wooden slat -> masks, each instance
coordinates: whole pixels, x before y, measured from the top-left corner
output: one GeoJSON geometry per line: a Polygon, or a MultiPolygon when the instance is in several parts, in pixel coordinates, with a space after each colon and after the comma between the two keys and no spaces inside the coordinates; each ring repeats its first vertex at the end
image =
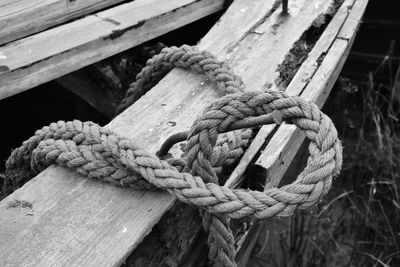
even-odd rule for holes
{"type": "MultiPolygon", "coordinates": [[[[57,167],[51,167],[33,179],[26,185],[9,196],[0,203],[0,239],[9,241],[0,243],[0,265],[12,264],[49,266],[56,262],[60,265],[77,266],[108,266],[121,263],[145,236],[174,202],[174,198],[163,192],[145,192],[119,188],[82,178],[67,170],[57,167]],[[15,200],[31,202],[33,211],[20,207],[8,207],[15,200]]],[[[249,90],[257,90],[266,86],[270,77],[269,73],[274,72],[292,46],[318,17],[325,12],[333,1],[302,0],[290,2],[290,16],[281,16],[273,1],[257,0],[250,4],[245,0],[236,0],[221,20],[199,44],[199,48],[206,49],[229,62],[237,73],[242,76],[249,90]],[[239,30],[233,25],[240,25],[239,30]]],[[[144,147],[154,153],[165,139],[173,133],[187,130],[199,112],[211,101],[219,97],[214,88],[200,76],[176,68],[156,86],[107,126],[116,132],[141,141],[144,147]],[[167,122],[177,122],[173,127],[167,122]]],[[[175,156],[179,156],[182,152],[176,145],[172,151],[175,156]]]]}
{"type": "Polygon", "coordinates": [[[12,41],[25,37],[61,23],[102,9],[124,1],[125,0],[50,0],[46,1],[40,0],[0,0],[0,45],[12,41]]]}
{"type": "MultiPolygon", "coordinates": [[[[330,25],[315,47],[294,78],[285,92],[291,95],[300,95],[305,98],[316,103],[319,107],[323,106],[340,72],[347,57],[354,39],[363,14],[369,0],[347,0],[344,4],[337,18],[347,16],[345,22],[342,26],[339,19],[330,25]],[[314,63],[323,56],[323,60],[319,65],[314,63]]],[[[267,171],[268,188],[279,184],[280,180],[283,176],[300,146],[306,137],[296,126],[292,125],[282,124],[278,129],[267,146],[261,154],[256,163],[267,171]]]]}
{"type": "MultiPolygon", "coordinates": [[[[289,95],[299,95],[307,84],[309,83],[312,77],[320,65],[316,64],[318,58],[325,54],[336,38],[348,15],[349,8],[354,4],[354,0],[346,0],[339,9],[310,53],[307,58],[303,63],[293,79],[285,90],[289,95]]],[[[269,138],[276,128],[276,125],[265,125],[260,130],[255,138],[258,142],[253,142],[240,161],[238,166],[231,175],[227,182],[229,184],[240,179],[244,173],[247,165],[251,162],[258,153],[267,138],[269,138]]],[[[276,150],[273,146],[279,146],[276,142],[285,143],[285,134],[281,140],[271,142],[268,158],[262,156],[259,158],[256,164],[260,165],[260,160],[265,161],[260,166],[266,166],[272,163],[271,161],[279,166],[285,160],[280,159],[282,151],[276,150]]],[[[277,177],[276,173],[271,173],[271,169],[266,168],[268,171],[266,180],[267,188],[275,187],[279,182],[286,169],[280,167],[281,173],[277,177]]],[[[296,151],[288,151],[291,155],[285,155],[292,159],[296,151]]],[[[272,89],[279,90],[277,85],[274,82],[271,86],[272,89]]],[[[297,128],[294,126],[287,125],[287,129],[291,130],[297,128]]],[[[263,155],[267,155],[267,153],[263,153],[263,155]]],[[[290,164],[289,160],[286,164],[290,164]]]]}
{"type": "Polygon", "coordinates": [[[0,100],[46,82],[123,51],[222,9],[224,0],[171,0],[167,1],[151,0],[136,0],[75,21],[5,45],[0,47],[0,100]]]}

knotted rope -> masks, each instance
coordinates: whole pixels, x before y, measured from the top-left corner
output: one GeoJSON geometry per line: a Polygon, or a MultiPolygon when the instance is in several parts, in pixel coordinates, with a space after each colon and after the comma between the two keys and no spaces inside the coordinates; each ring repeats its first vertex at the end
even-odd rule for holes
{"type": "MultiPolygon", "coordinates": [[[[118,135],[91,122],[57,122],[38,131],[19,148],[13,151],[6,164],[6,173],[7,181],[17,186],[22,182],[50,165],[55,163],[69,168],[82,175],[124,186],[145,189],[159,188],[167,191],[183,202],[197,206],[206,211],[203,218],[203,225],[209,232],[210,257],[217,266],[234,266],[235,249],[233,236],[229,226],[229,219],[251,216],[261,219],[277,216],[289,216],[297,209],[309,208],[320,200],[330,189],[333,177],[339,174],[342,162],[342,148],[335,127],[329,118],[319,110],[317,106],[298,97],[290,97],[281,92],[267,91],[260,92],[237,93],[222,97],[207,107],[203,114],[193,123],[188,136],[186,166],[182,172],[166,161],[159,159],[140,148],[139,142],[118,135]],[[296,125],[303,130],[310,141],[308,164],[293,183],[279,188],[268,189],[263,192],[240,189],[231,189],[219,186],[213,163],[218,162],[213,155],[218,136],[236,122],[242,121],[249,117],[255,117],[279,112],[283,120],[296,125]]],[[[155,65],[161,66],[186,62],[183,66],[205,74],[219,82],[219,88],[229,88],[235,91],[239,80],[222,64],[215,64],[216,60],[208,54],[186,48],[175,48],[177,53],[181,53],[179,57],[167,56],[168,50],[163,52],[162,59],[150,62],[148,72],[155,65]],[[201,60],[188,61],[187,53],[195,58],[206,57],[201,60]],[[218,69],[224,69],[224,75],[218,69]],[[167,60],[168,64],[159,63],[167,60]]],[[[131,103],[129,99],[122,103],[131,103]]]]}

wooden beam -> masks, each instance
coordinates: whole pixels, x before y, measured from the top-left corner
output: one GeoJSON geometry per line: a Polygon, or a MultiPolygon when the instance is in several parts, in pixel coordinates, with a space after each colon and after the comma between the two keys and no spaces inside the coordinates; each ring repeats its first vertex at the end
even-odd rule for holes
{"type": "MultiPolygon", "coordinates": [[[[303,90],[307,83],[309,83],[313,75],[320,66],[316,63],[321,56],[325,55],[334,41],[346,20],[348,16],[350,7],[354,4],[354,0],[346,0],[338,10],[312,50],[305,61],[301,65],[295,76],[287,88],[281,88],[291,95],[297,95],[303,90]]],[[[274,133],[278,125],[273,124],[269,125],[266,125],[261,128],[250,146],[227,181],[228,186],[232,184],[236,181],[236,183],[240,183],[247,167],[255,158],[266,141],[274,135],[274,133]]],[[[267,174],[266,183],[268,188],[276,186],[282,177],[273,176],[275,181],[271,181],[272,175],[267,174]]],[[[280,154],[280,152],[275,153],[273,147],[270,151],[274,156],[269,157],[276,161],[280,154]]],[[[269,86],[275,90],[282,90],[274,83],[269,86]]],[[[272,74],[276,77],[280,74],[276,71],[272,74]]],[[[289,153],[296,153],[297,150],[289,153]]],[[[257,162],[261,161],[259,157],[257,162]]],[[[282,176],[285,173],[281,173],[282,176]]]]}
{"type": "MultiPolygon", "coordinates": [[[[362,17],[367,6],[368,0],[349,0],[345,2],[335,18],[329,26],[304,63],[285,91],[288,95],[300,95],[304,98],[314,102],[321,108],[326,100],[338,76],[349,53],[362,17]],[[320,61],[319,65],[314,63],[320,61]],[[343,16],[347,17],[343,21],[343,16]]],[[[277,186],[289,166],[305,137],[303,132],[293,125],[283,124],[279,128],[261,154],[255,164],[265,169],[267,173],[268,188],[270,187],[277,186]]]]}
{"type": "Polygon", "coordinates": [[[64,75],[128,49],[149,40],[194,21],[223,9],[224,0],[172,0],[168,1],[150,0],[135,0],[72,22],[5,45],[0,47],[0,99],[5,98],[64,75]]]}
{"type": "MultiPolygon", "coordinates": [[[[0,239],[8,241],[0,243],[0,263],[32,266],[39,265],[44,266],[68,264],[70,266],[113,266],[122,263],[133,249],[139,244],[161,217],[174,203],[175,199],[165,192],[146,192],[119,188],[80,177],[64,168],[50,167],[0,203],[0,239]],[[30,207],[10,207],[16,200],[30,202],[30,207]]],[[[226,60],[243,79],[247,85],[247,90],[257,90],[269,86],[270,79],[293,45],[319,16],[326,13],[333,1],[303,0],[289,2],[290,16],[282,16],[273,1],[255,0],[250,4],[245,0],[236,0],[223,17],[198,45],[202,49],[206,49],[217,55],[219,59],[226,60]]],[[[156,152],[167,137],[174,133],[187,130],[195,118],[206,105],[220,96],[204,78],[186,71],[175,69],[156,86],[107,126],[116,132],[129,137],[139,139],[150,152],[156,152]],[[176,124],[167,123],[173,120],[176,124]]],[[[172,150],[173,155],[177,157],[183,152],[176,145],[172,150]]],[[[156,254],[160,244],[147,248],[151,253],[156,254]]]]}
{"type": "MultiPolygon", "coordinates": [[[[350,24],[347,20],[350,12],[354,13],[355,12],[352,8],[354,4],[355,0],[346,0],[339,9],[317,42],[305,61],[304,61],[293,79],[285,90],[290,95],[299,95],[310,82],[320,66],[317,61],[322,59],[327,53],[337,38],[340,31],[345,23],[350,24]]],[[[237,168],[233,171],[226,184],[230,184],[234,181],[240,181],[240,177],[243,175],[247,165],[252,161],[267,139],[273,137],[272,133],[277,129],[277,125],[266,125],[261,128],[254,140],[255,140],[240,161],[237,168]]],[[[270,147],[269,152],[264,152],[258,159],[255,164],[263,167],[270,164],[276,164],[277,167],[286,160],[278,160],[282,151],[270,147]],[[263,155],[268,155],[268,153],[272,153],[265,159],[264,159],[263,155]],[[261,160],[264,160],[264,164],[259,164],[261,160]],[[268,164],[266,160],[270,161],[268,164]]],[[[267,173],[266,183],[268,188],[276,186],[285,172],[285,168],[280,168],[282,173],[279,174],[271,172],[267,173]],[[274,179],[270,180],[272,176],[274,179]]],[[[288,142],[281,139],[268,142],[274,144],[278,147],[280,146],[274,142],[288,142]]],[[[292,159],[297,150],[288,151],[292,159]]],[[[271,88],[278,90],[278,86],[272,83],[271,88]]],[[[266,168],[267,172],[272,169],[266,168]]],[[[289,124],[284,127],[291,127],[289,124]]],[[[290,164],[290,160],[285,163],[290,164]]],[[[280,135],[274,134],[275,137],[280,135]]],[[[281,135],[282,137],[287,135],[281,135]]],[[[297,128],[293,126],[292,128],[297,128]]]]}
{"type": "Polygon", "coordinates": [[[69,20],[74,19],[122,2],[127,0],[51,0],[47,1],[37,0],[21,0],[17,1],[11,0],[0,0],[0,45],[12,41],[25,37],[62,23],[69,20]]]}

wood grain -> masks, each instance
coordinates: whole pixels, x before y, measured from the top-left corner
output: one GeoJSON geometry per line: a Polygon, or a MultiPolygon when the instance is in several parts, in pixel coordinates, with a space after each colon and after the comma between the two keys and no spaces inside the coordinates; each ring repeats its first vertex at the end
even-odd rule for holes
{"type": "MultiPolygon", "coordinates": [[[[305,61],[285,92],[291,95],[300,95],[306,99],[315,102],[320,108],[324,104],[341,70],[350,50],[363,14],[365,10],[368,0],[347,0],[342,6],[335,17],[317,43],[306,61],[305,61]],[[315,62],[323,57],[321,64],[315,64],[315,62]]],[[[257,160],[256,165],[263,167],[267,172],[267,179],[268,183],[267,188],[278,185],[298,150],[305,138],[305,134],[293,125],[282,124],[278,129],[257,160]]]]}
{"type": "Polygon", "coordinates": [[[91,13],[116,4],[126,1],[127,0],[49,0],[45,1],[41,0],[0,0],[0,45],[12,41],[28,36],[59,24],[91,13]]]}
{"type": "MultiPolygon", "coordinates": [[[[290,95],[299,95],[310,81],[312,77],[315,73],[319,66],[316,61],[327,52],[335,39],[347,18],[349,9],[354,4],[354,0],[347,0],[341,6],[309,54],[307,58],[302,64],[295,76],[286,89],[282,88],[290,95]]],[[[272,137],[272,135],[278,126],[275,125],[265,125],[260,130],[255,138],[258,142],[253,142],[240,161],[237,168],[232,173],[227,182],[239,181],[249,163],[254,159],[267,139],[272,137]]],[[[270,148],[268,156],[266,151],[258,160],[258,165],[263,166],[269,166],[274,164],[277,166],[285,162],[280,156],[286,154],[281,150],[271,147],[275,145],[270,145],[270,148]],[[259,164],[261,160],[265,161],[261,164],[259,164]]],[[[270,169],[266,168],[269,174],[267,172],[266,184],[268,188],[275,186],[279,183],[280,178],[270,179],[276,175],[272,174],[270,169]]],[[[282,136],[282,130],[280,135],[284,140],[291,133],[284,132],[282,136]]],[[[271,89],[279,90],[279,86],[274,83],[270,85],[271,89]]],[[[292,132],[295,127],[287,125],[285,126],[287,131],[292,132]]],[[[284,141],[274,139],[271,143],[282,142],[284,141]]],[[[285,168],[280,168],[283,173],[285,168]]],[[[291,161],[285,161],[288,165],[291,161]]],[[[294,153],[288,158],[292,158],[294,153]]]]}
{"type": "Polygon", "coordinates": [[[177,0],[163,1],[161,5],[159,0],[136,0],[86,17],[8,44],[0,46],[0,100],[46,82],[106,58],[168,32],[220,10],[223,8],[224,0],[177,0]]]}

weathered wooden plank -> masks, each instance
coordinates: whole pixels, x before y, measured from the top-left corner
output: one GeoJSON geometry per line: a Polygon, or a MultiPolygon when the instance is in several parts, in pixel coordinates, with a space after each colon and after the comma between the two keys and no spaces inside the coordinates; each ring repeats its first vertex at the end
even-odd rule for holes
{"type": "Polygon", "coordinates": [[[143,235],[150,230],[140,218],[134,219],[137,214],[146,213],[160,218],[165,207],[156,203],[166,197],[160,192],[140,192],[114,187],[108,187],[103,184],[74,175],[66,169],[51,167],[42,177],[25,185],[24,190],[19,190],[10,197],[0,203],[1,216],[0,239],[1,255],[0,266],[117,266],[123,263],[127,250],[138,243],[143,235]],[[12,207],[12,200],[23,200],[31,203],[31,207],[12,207]],[[147,199],[148,204],[153,203],[152,207],[148,206],[141,206],[136,204],[138,199],[147,199]],[[15,246],[16,239],[27,244],[15,246]],[[88,187],[92,189],[87,191],[79,189],[88,187]],[[103,233],[95,229],[103,229],[103,233]],[[57,184],[51,181],[58,180],[57,184]],[[132,242],[133,235],[136,241],[132,242]],[[92,244],[88,246],[89,239],[92,244]],[[81,213],[77,214],[78,209],[81,213]]]}
{"type": "MultiPolygon", "coordinates": [[[[327,27],[319,40],[306,59],[303,63],[293,79],[285,90],[288,93],[292,95],[299,95],[310,80],[312,76],[320,65],[316,64],[318,58],[324,55],[332,44],[345,21],[348,15],[349,7],[353,6],[354,0],[344,1],[341,7],[337,12],[332,20],[327,27]]],[[[276,125],[267,125],[262,127],[255,138],[258,142],[253,142],[240,161],[237,168],[232,173],[227,182],[229,184],[235,181],[239,181],[249,163],[252,161],[259,151],[267,138],[272,134],[274,129],[276,129],[276,125]]],[[[274,153],[268,159],[278,163],[280,152],[274,153]]],[[[270,183],[271,181],[267,177],[266,182],[268,188],[275,186],[279,179],[274,182],[270,183]]],[[[270,84],[271,89],[279,90],[278,85],[274,83],[270,84]]],[[[272,148],[271,151],[277,151],[272,148]]],[[[274,73],[275,77],[278,74],[274,73]]],[[[291,128],[289,125],[287,129],[291,128]]]]}
{"type": "Polygon", "coordinates": [[[126,0],[50,0],[46,1],[40,0],[0,0],[0,45],[33,34],[64,22],[102,9],[117,4],[126,0]]]}
{"type": "Polygon", "coordinates": [[[135,0],[72,22],[5,45],[0,47],[0,100],[61,76],[140,44],[146,41],[220,10],[223,8],[224,0],[173,0],[161,2],[157,0],[135,0]]]}
{"type": "MultiPolygon", "coordinates": [[[[369,0],[357,0],[355,1],[345,1],[343,12],[348,12],[348,16],[343,25],[336,24],[336,35],[334,35],[335,29],[331,27],[332,33],[327,30],[327,39],[322,37],[309,56],[310,60],[305,61],[302,67],[296,75],[286,91],[290,95],[296,95],[300,94],[304,98],[314,102],[321,108],[326,100],[340,72],[347,57],[354,39],[363,14],[369,0]],[[318,65],[312,67],[312,63],[324,56],[322,62],[318,65]]],[[[283,124],[279,128],[256,162],[256,164],[266,169],[267,173],[268,186],[276,186],[287,169],[300,146],[305,138],[305,134],[296,127],[292,125],[283,124]]]]}
{"type": "MultiPolygon", "coordinates": [[[[57,261],[58,265],[79,266],[107,266],[122,262],[158,221],[161,216],[174,203],[174,198],[163,192],[152,193],[116,188],[109,185],[83,179],[65,169],[52,167],[46,170],[32,180],[28,184],[2,201],[0,208],[0,224],[4,229],[13,223],[14,231],[0,231],[1,240],[7,234],[6,242],[0,244],[0,262],[5,265],[17,262],[29,266],[41,265],[48,266],[57,261]],[[34,211],[32,216],[27,214],[23,208],[8,208],[8,204],[16,199],[31,203],[34,211]],[[51,240],[54,236],[55,242],[42,242],[39,240],[51,240]],[[90,211],[95,211],[98,216],[93,217],[90,211]],[[36,191],[42,192],[39,197],[36,191]]],[[[230,62],[236,72],[242,76],[250,91],[265,87],[270,76],[261,74],[274,72],[276,67],[283,61],[284,56],[316,18],[328,9],[332,1],[303,0],[291,1],[290,16],[282,17],[272,1],[258,0],[250,4],[244,0],[236,0],[223,18],[199,44],[200,48],[205,49],[230,62]],[[246,30],[237,31],[232,25],[245,25],[246,30]]],[[[220,96],[208,82],[204,83],[204,78],[179,69],[173,71],[155,87],[107,126],[119,133],[132,138],[138,138],[149,151],[155,152],[169,135],[188,129],[196,116],[209,102],[220,96]],[[172,127],[169,121],[177,122],[172,127]]],[[[174,156],[179,156],[182,152],[175,146],[173,150],[174,156]]]]}

